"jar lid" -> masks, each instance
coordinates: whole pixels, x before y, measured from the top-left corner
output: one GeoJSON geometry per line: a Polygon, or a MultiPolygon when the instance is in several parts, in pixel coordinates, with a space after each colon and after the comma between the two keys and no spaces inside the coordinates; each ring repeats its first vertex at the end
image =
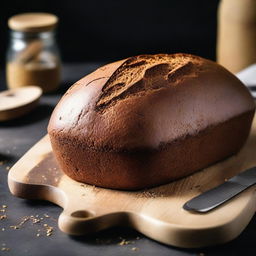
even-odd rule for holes
{"type": "Polygon", "coordinates": [[[52,30],[54,28],[55,28],[58,22],[58,17],[52,14],[48,13],[22,13],[24,14],[19,14],[11,17],[8,21],[8,23],[9,27],[13,30],[25,32],[40,32],[52,30]]]}
{"type": "Polygon", "coordinates": [[[17,118],[29,112],[37,106],[39,99],[40,98],[42,94],[42,90],[40,87],[36,86],[24,86],[26,87],[15,88],[0,92],[0,122],[3,121],[7,121],[12,119],[17,118]]]}

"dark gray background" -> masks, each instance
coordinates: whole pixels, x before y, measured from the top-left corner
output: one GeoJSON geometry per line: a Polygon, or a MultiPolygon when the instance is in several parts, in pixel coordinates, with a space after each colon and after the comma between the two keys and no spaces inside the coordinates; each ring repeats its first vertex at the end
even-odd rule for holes
{"type": "Polygon", "coordinates": [[[7,21],[10,16],[18,13],[36,11],[50,12],[56,14],[60,19],[57,36],[64,62],[70,62],[101,61],[103,60],[110,61],[134,55],[146,53],[163,53],[184,52],[196,54],[204,57],[214,59],[215,55],[216,27],[216,11],[219,0],[105,0],[64,0],[60,1],[46,0],[2,0],[0,10],[0,64],[4,65],[4,58],[8,35],[7,21]]]}
{"type": "MultiPolygon", "coordinates": [[[[39,201],[33,201],[16,198],[10,194],[7,184],[7,176],[8,172],[7,167],[11,167],[25,152],[45,134],[50,114],[66,87],[87,73],[93,70],[103,63],[88,63],[86,64],[64,66],[64,82],[61,89],[57,93],[49,95],[43,96],[39,107],[34,111],[25,117],[11,122],[0,123],[0,161],[6,160],[5,165],[0,165],[0,209],[3,204],[8,205],[7,212],[7,219],[0,220],[0,251],[0,255],[19,256],[33,256],[60,255],[64,256],[77,255],[97,256],[101,255],[108,256],[135,255],[159,256],[178,255],[176,256],[195,255],[216,255],[220,256],[235,255],[244,256],[255,255],[256,247],[255,243],[256,221],[255,216],[243,233],[235,240],[224,245],[208,248],[188,250],[175,248],[161,244],[149,239],[138,233],[129,229],[117,228],[108,230],[95,235],[84,237],[71,237],[58,230],[57,223],[58,216],[61,212],[60,208],[50,203],[39,201]],[[26,223],[21,229],[17,230],[10,229],[10,225],[15,225],[19,223],[21,218],[25,216],[36,215],[42,217],[46,213],[56,220],[46,219],[41,223],[31,225],[31,222],[26,223]],[[44,232],[42,236],[36,238],[37,230],[42,228],[42,223],[47,223],[55,228],[52,236],[46,237],[44,232]],[[132,244],[121,246],[117,244],[123,239],[130,240],[132,244]],[[11,251],[1,251],[4,242],[11,251]],[[132,251],[132,247],[137,247],[139,251],[132,251]],[[3,227],[6,231],[1,231],[3,227]],[[135,238],[139,236],[139,241],[135,238]]],[[[4,81],[0,79],[0,91],[5,86],[4,81]]],[[[3,78],[3,73],[0,72],[0,77],[3,78]]]]}

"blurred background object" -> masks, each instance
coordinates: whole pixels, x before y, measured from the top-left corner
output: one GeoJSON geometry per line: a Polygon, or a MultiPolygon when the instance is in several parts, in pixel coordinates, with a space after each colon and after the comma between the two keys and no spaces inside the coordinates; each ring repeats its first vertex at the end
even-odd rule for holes
{"type": "Polygon", "coordinates": [[[61,1],[39,0],[35,1],[29,0],[25,1],[11,0],[6,4],[1,6],[0,11],[0,32],[1,44],[0,59],[1,65],[4,65],[5,53],[7,46],[7,20],[12,16],[19,13],[28,12],[47,12],[52,13],[58,16],[60,20],[57,37],[61,52],[62,58],[65,63],[69,62],[104,61],[105,63],[130,56],[146,53],[154,53],[165,52],[169,53],[178,52],[184,52],[196,54],[206,58],[215,59],[216,27],[216,13],[219,0],[210,0],[212,1],[198,0],[194,1],[188,0],[163,0],[159,1],[151,0],[145,0],[137,1],[133,0],[127,1],[110,0],[106,1],[101,0],[89,1],[78,0],[72,1],[65,0],[61,1]]]}
{"type": "Polygon", "coordinates": [[[55,15],[47,13],[24,13],[11,17],[8,21],[9,28],[11,29],[10,34],[10,40],[7,55],[6,73],[8,88],[16,88],[31,85],[36,85],[41,87],[44,92],[50,92],[56,90],[60,83],[60,60],[58,48],[55,39],[55,28],[59,19],[55,15]]]}
{"type": "Polygon", "coordinates": [[[39,101],[40,98],[42,94],[42,90],[40,87],[34,86],[25,86],[27,87],[20,88],[16,88],[0,92],[0,122],[5,121],[7,121],[18,118],[30,112],[38,105],[39,101]]]}
{"type": "Polygon", "coordinates": [[[256,62],[256,0],[222,0],[219,6],[218,15],[218,30],[217,53],[217,61],[232,72],[236,73],[240,71],[250,65],[256,62]]]}

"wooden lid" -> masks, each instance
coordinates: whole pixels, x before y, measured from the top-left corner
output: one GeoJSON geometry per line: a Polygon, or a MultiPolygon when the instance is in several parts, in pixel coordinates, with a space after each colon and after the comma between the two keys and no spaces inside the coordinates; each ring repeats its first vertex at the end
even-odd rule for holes
{"type": "Polygon", "coordinates": [[[50,30],[56,27],[56,26],[58,22],[58,17],[52,14],[48,13],[22,13],[24,14],[19,14],[11,17],[8,21],[8,26],[13,30],[25,32],[41,32],[50,30]]]}
{"type": "Polygon", "coordinates": [[[5,121],[20,117],[21,116],[29,112],[36,107],[37,104],[42,94],[42,90],[40,87],[36,86],[27,86],[25,87],[17,88],[4,91],[0,92],[0,121],[5,121]]]}

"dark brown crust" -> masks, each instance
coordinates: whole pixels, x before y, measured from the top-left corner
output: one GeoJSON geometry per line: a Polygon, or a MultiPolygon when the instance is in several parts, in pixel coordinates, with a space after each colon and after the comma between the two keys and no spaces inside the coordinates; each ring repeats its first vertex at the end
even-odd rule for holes
{"type": "Polygon", "coordinates": [[[68,141],[64,138],[51,138],[54,151],[61,168],[66,174],[75,180],[90,184],[108,188],[133,190],[150,187],[167,183],[171,181],[188,175],[209,165],[226,158],[238,152],[248,137],[252,120],[254,115],[254,111],[250,111],[216,126],[212,127],[200,132],[194,136],[188,136],[182,139],[172,142],[163,149],[152,151],[143,150],[135,152],[99,152],[85,148],[81,141],[68,141]],[[83,155],[83,161],[80,160],[83,155]]]}
{"type": "Polygon", "coordinates": [[[162,184],[187,175],[235,153],[240,149],[248,135],[255,107],[254,101],[247,89],[236,77],[222,67],[215,63],[196,56],[182,54],[162,55],[146,55],[134,57],[107,65],[99,69],[78,81],[63,97],[53,112],[48,128],[53,150],[61,167],[70,177],[83,182],[105,187],[124,189],[137,189],[162,184]]]}

